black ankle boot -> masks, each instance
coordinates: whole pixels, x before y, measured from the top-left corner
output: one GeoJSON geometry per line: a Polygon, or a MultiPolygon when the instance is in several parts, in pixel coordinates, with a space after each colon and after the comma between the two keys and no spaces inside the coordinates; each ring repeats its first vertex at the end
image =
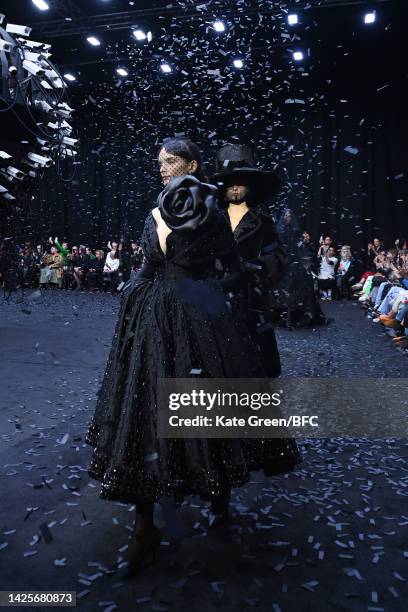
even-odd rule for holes
{"type": "Polygon", "coordinates": [[[208,522],[211,529],[217,528],[219,526],[224,525],[228,521],[229,517],[229,507],[230,495],[231,491],[230,488],[226,488],[222,493],[213,499],[210,510],[208,522]]]}
{"type": "Polygon", "coordinates": [[[127,579],[138,573],[142,564],[150,560],[155,563],[156,554],[162,538],[162,534],[158,528],[153,525],[152,528],[147,531],[134,532],[129,545],[126,558],[127,565],[122,572],[122,578],[127,579]]]}

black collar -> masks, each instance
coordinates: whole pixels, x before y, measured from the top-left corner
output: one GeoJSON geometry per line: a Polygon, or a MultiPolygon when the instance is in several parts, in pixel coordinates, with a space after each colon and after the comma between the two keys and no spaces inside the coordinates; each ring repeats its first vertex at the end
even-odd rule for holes
{"type": "MultiPolygon", "coordinates": [[[[234,238],[238,243],[249,238],[258,231],[262,224],[262,219],[261,221],[260,214],[261,210],[260,207],[251,207],[243,216],[236,227],[233,232],[234,238]]],[[[230,218],[228,213],[228,209],[225,209],[225,213],[229,224],[232,230],[230,218]]]]}

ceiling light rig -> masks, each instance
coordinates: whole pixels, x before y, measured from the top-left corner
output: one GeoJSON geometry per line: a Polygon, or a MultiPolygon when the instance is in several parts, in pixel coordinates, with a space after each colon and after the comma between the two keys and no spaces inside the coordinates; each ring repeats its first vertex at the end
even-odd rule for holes
{"type": "MultiPolygon", "coordinates": [[[[0,25],[0,84],[0,114],[4,128],[0,133],[0,201],[5,200],[15,204],[26,197],[48,168],[54,165],[63,171],[62,162],[68,159],[74,160],[77,153],[78,140],[72,137],[74,128],[69,123],[73,111],[68,102],[66,89],[68,81],[77,80],[73,74],[67,72],[63,77],[51,60],[51,45],[30,40],[31,28],[10,23],[4,27],[0,25]],[[16,135],[12,132],[14,124],[16,127],[16,135]]],[[[0,24],[6,19],[0,15],[0,24]]]]}

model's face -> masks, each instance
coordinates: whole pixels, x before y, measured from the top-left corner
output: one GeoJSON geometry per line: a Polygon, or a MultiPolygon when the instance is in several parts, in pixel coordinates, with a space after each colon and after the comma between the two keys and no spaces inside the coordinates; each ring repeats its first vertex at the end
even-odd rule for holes
{"type": "Polygon", "coordinates": [[[248,194],[248,187],[243,185],[232,185],[227,188],[226,193],[226,199],[231,203],[236,203],[236,204],[244,202],[248,194]]]}
{"type": "Polygon", "coordinates": [[[172,177],[180,176],[184,176],[189,174],[193,174],[197,171],[198,165],[195,160],[189,161],[179,156],[173,154],[169,152],[163,147],[160,152],[158,160],[161,177],[164,185],[168,183],[172,177]]]}

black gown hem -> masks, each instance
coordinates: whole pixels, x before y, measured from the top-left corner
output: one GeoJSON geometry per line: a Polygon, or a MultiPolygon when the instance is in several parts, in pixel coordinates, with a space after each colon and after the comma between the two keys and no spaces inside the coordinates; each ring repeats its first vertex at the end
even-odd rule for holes
{"type": "MultiPolygon", "coordinates": [[[[125,503],[137,503],[140,499],[153,501],[157,502],[164,497],[172,497],[176,503],[181,503],[185,497],[197,495],[204,501],[210,501],[213,497],[221,494],[226,487],[237,488],[242,487],[250,481],[251,472],[263,471],[266,477],[277,476],[292,472],[302,461],[301,455],[297,449],[292,455],[286,455],[282,458],[275,457],[261,458],[256,456],[249,458],[243,463],[225,466],[224,470],[218,469],[212,472],[205,470],[186,472],[182,478],[174,476],[169,480],[162,479],[155,477],[141,466],[133,465],[127,468],[122,465],[113,465],[110,456],[100,453],[95,448],[88,471],[91,478],[100,482],[102,486],[99,496],[103,499],[125,503]]],[[[93,436],[88,432],[86,439],[87,444],[94,446],[96,431],[92,428],[93,436]]]]}

